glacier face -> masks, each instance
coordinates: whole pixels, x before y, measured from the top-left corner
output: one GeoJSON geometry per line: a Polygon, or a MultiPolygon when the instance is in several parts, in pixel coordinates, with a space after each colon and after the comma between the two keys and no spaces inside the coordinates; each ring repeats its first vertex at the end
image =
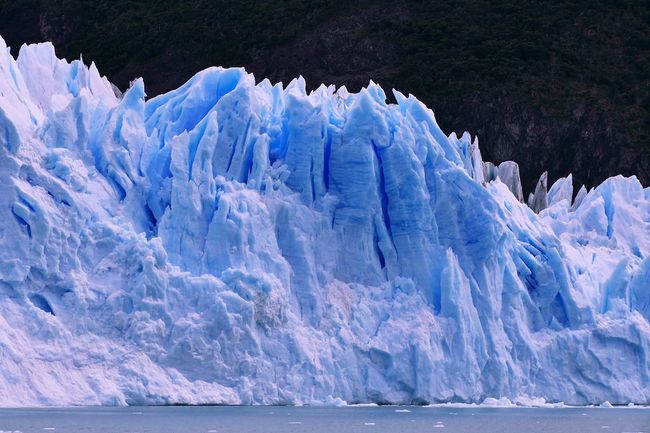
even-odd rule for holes
{"type": "Polygon", "coordinates": [[[144,83],[137,79],[123,96],[93,67],[57,59],[51,44],[23,46],[15,60],[0,38],[0,405],[220,403],[239,404],[366,402],[419,403],[444,401],[479,402],[486,398],[542,398],[573,403],[650,403],[650,191],[633,178],[613,177],[589,192],[583,188],[572,204],[572,178],[559,179],[547,193],[545,175],[531,200],[539,215],[524,204],[516,163],[483,164],[476,139],[443,134],[430,110],[415,98],[395,92],[397,104],[386,104],[384,90],[372,83],[356,95],[325,85],[308,94],[301,78],[285,86],[256,80],[242,69],[210,68],[199,73],[179,89],[145,101],[144,83]]]}

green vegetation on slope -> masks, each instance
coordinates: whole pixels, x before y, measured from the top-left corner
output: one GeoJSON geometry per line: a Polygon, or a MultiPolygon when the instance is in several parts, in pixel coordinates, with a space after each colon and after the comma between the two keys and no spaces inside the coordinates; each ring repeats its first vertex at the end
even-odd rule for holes
{"type": "Polygon", "coordinates": [[[34,34],[53,41],[62,56],[92,60],[122,89],[136,76],[144,76],[150,96],[176,87],[200,69],[211,65],[244,66],[258,76],[286,82],[301,73],[311,86],[323,82],[349,86],[354,91],[371,80],[416,95],[435,110],[445,131],[467,129],[479,135],[486,160],[514,159],[521,163],[525,186],[529,191],[542,170],[550,169],[552,179],[573,170],[578,181],[592,185],[615,173],[636,174],[646,183],[650,180],[650,73],[650,3],[646,1],[608,0],[545,1],[537,0],[386,1],[216,0],[173,1],[169,0],[27,0],[21,3],[0,0],[0,33],[11,42],[35,39],[34,34]]]}

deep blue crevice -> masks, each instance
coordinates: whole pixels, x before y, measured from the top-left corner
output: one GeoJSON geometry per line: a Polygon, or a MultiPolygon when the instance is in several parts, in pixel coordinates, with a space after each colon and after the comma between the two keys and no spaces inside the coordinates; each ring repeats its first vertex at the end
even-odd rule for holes
{"type": "Polygon", "coordinates": [[[157,236],[157,219],[151,209],[148,203],[146,203],[144,207],[144,212],[147,219],[148,225],[148,233],[152,236],[157,236]]]}
{"type": "Polygon", "coordinates": [[[116,178],[115,174],[111,173],[110,172],[106,178],[109,182],[115,191],[118,195],[118,197],[119,201],[123,201],[126,196],[126,191],[116,178]]]}
{"type": "MultiPolygon", "coordinates": [[[[331,134],[327,133],[325,138],[324,155],[323,178],[324,184],[328,192],[329,190],[330,168],[330,163],[331,147],[332,143],[331,134]]],[[[324,136],[325,132],[324,127],[321,133],[321,136],[324,136]]]]}
{"type": "Polygon", "coordinates": [[[569,326],[569,321],[564,301],[560,293],[558,293],[555,298],[551,306],[551,310],[552,316],[556,318],[557,321],[565,327],[569,326]]]}
{"type": "MultiPolygon", "coordinates": [[[[36,212],[34,208],[24,197],[20,196],[19,198],[19,202],[29,209],[31,213],[36,213],[36,212]]],[[[31,180],[31,179],[29,181],[33,184],[37,184],[31,180]]],[[[50,195],[52,194],[48,191],[46,192],[50,195]]]]}
{"type": "Polygon", "coordinates": [[[12,213],[15,219],[18,223],[23,231],[27,234],[30,239],[32,238],[32,233],[30,224],[24,219],[16,213],[14,209],[12,207],[12,213]]]}
{"type": "Polygon", "coordinates": [[[254,153],[254,149],[256,145],[259,136],[255,136],[251,139],[250,139],[248,144],[244,143],[245,147],[243,151],[243,159],[242,166],[240,170],[241,175],[241,182],[247,182],[250,176],[251,170],[252,172],[254,153]]]}
{"type": "Polygon", "coordinates": [[[226,169],[226,175],[229,171],[235,154],[235,150],[236,150],[239,138],[236,138],[234,142],[233,142],[231,146],[229,158],[228,163],[226,169]]]}
{"type": "Polygon", "coordinates": [[[45,312],[50,314],[55,315],[54,311],[50,304],[45,297],[41,295],[36,293],[29,294],[29,299],[33,305],[45,312]]]}
{"type": "Polygon", "coordinates": [[[310,160],[310,168],[309,173],[311,192],[311,198],[312,204],[315,200],[315,190],[314,171],[314,167],[313,154],[310,160]]]}
{"type": "Polygon", "coordinates": [[[196,130],[195,129],[196,136],[191,136],[188,145],[188,179],[191,180],[192,178],[192,167],[194,163],[195,158],[198,147],[204,136],[207,128],[208,123],[206,119],[210,119],[207,116],[198,126],[196,130]]]}
{"type": "Polygon", "coordinates": [[[375,145],[374,140],[371,140],[373,149],[378,162],[379,180],[378,186],[380,197],[382,214],[383,220],[392,242],[393,237],[392,234],[392,230],[388,208],[388,196],[386,192],[385,183],[385,177],[384,177],[382,160],[380,154],[375,145]]]}
{"type": "Polygon", "coordinates": [[[65,199],[56,197],[51,191],[48,190],[46,191],[49,197],[56,203],[62,204],[68,207],[71,207],[70,203],[65,199]]]}
{"type": "Polygon", "coordinates": [[[378,256],[381,268],[384,269],[386,266],[386,261],[384,256],[379,245],[379,240],[378,235],[376,229],[375,229],[373,241],[374,246],[377,256],[378,256]]]}
{"type": "Polygon", "coordinates": [[[269,164],[272,165],[277,160],[284,160],[286,156],[288,144],[288,139],[289,131],[288,120],[286,116],[282,118],[281,133],[272,135],[269,147],[269,164]]]}

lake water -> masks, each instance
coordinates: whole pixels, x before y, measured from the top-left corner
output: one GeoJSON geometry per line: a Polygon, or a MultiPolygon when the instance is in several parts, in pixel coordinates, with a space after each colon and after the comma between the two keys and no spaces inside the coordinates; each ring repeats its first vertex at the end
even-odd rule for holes
{"type": "Polygon", "coordinates": [[[597,433],[650,432],[650,409],[640,408],[470,408],[445,407],[345,407],[341,408],[295,407],[134,407],[39,409],[0,409],[0,431],[31,433],[275,433],[418,433],[422,432],[461,433],[597,433]]]}

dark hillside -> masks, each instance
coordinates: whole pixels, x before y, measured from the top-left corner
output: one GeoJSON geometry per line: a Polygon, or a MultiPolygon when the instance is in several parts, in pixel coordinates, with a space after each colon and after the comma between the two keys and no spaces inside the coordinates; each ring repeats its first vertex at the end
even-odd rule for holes
{"type": "Polygon", "coordinates": [[[572,171],[576,182],[591,186],[614,174],[637,175],[646,186],[650,181],[650,1],[615,0],[538,1],[530,0],[475,0],[390,2],[386,1],[208,0],[175,1],[167,0],[84,0],[0,0],[0,34],[15,48],[24,41],[53,40],[61,56],[91,60],[122,89],[136,76],[144,76],[150,96],[176,87],[200,69],[211,65],[244,66],[257,76],[285,82],[301,73],[312,87],[322,82],[339,84],[355,91],[370,80],[414,94],[435,110],[439,123],[446,132],[467,130],[479,136],[484,159],[498,162],[510,158],[520,163],[525,190],[530,191],[541,172],[549,169],[551,181],[572,171]]]}

